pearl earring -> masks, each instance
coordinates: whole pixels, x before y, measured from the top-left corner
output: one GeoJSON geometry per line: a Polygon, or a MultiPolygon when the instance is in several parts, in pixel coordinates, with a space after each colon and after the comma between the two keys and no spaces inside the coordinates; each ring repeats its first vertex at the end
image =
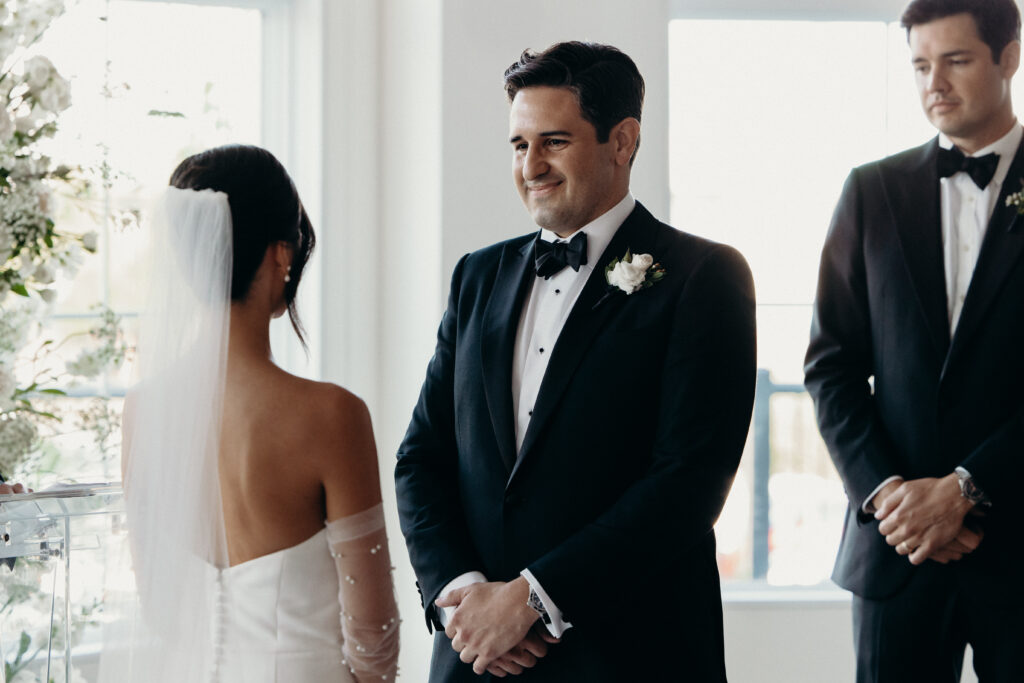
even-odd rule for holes
{"type": "Polygon", "coordinates": [[[291,268],[289,265],[286,270],[286,273],[284,277],[284,282],[288,284],[291,280],[290,274],[291,268]]]}

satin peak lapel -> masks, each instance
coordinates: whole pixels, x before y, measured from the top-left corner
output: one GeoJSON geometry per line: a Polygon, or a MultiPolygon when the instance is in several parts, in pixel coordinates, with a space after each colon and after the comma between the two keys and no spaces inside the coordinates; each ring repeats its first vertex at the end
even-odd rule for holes
{"type": "Polygon", "coordinates": [[[523,246],[506,245],[502,253],[493,287],[484,315],[480,348],[485,395],[498,448],[507,470],[511,472],[516,459],[511,373],[516,332],[525,295],[529,290],[530,278],[534,277],[531,259],[533,240],[523,246]]]}
{"type": "Polygon", "coordinates": [[[976,266],[971,279],[943,372],[963,350],[973,334],[977,332],[987,311],[1013,267],[1019,263],[1024,245],[1024,226],[1015,206],[1006,206],[1006,197],[1010,194],[1021,190],[1021,179],[1024,175],[1024,141],[1016,154],[1003,184],[984,237],[976,266]]]}
{"type": "Polygon", "coordinates": [[[897,231],[905,262],[934,344],[940,358],[946,357],[949,349],[950,339],[941,228],[939,181],[937,166],[938,138],[923,148],[921,156],[900,168],[881,168],[882,179],[881,186],[885,192],[890,214],[897,231]]]}
{"type": "Polygon", "coordinates": [[[652,227],[658,223],[638,201],[636,207],[619,229],[596,264],[570,313],[554,347],[538,395],[526,435],[510,481],[532,449],[544,427],[558,407],[560,399],[589,346],[611,315],[626,304],[628,297],[623,293],[604,298],[608,288],[604,270],[607,264],[614,258],[623,256],[628,248],[634,253],[652,252],[657,258],[652,227]]]}

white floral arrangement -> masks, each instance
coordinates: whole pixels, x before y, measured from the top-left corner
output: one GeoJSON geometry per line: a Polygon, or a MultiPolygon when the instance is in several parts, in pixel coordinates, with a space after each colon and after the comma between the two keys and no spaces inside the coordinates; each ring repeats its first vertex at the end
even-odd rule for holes
{"type": "MultiPolygon", "coordinates": [[[[98,311],[98,322],[90,329],[59,339],[46,338],[44,321],[56,299],[58,281],[73,279],[81,262],[100,247],[96,231],[72,232],[58,224],[62,202],[82,200],[90,187],[85,173],[73,166],[55,163],[42,151],[46,140],[57,133],[60,114],[72,105],[70,83],[44,55],[30,55],[31,48],[64,9],[64,0],[0,0],[0,475],[35,486],[43,471],[67,478],[59,437],[76,431],[92,436],[93,450],[106,460],[118,451],[120,413],[105,398],[66,399],[66,389],[79,382],[94,380],[123,360],[127,349],[117,316],[107,308],[98,311]],[[88,337],[86,344],[67,345],[72,337],[88,337]]],[[[59,638],[61,629],[51,630],[47,616],[50,605],[41,578],[54,570],[49,561],[36,558],[20,558],[15,564],[0,563],[0,622],[5,633],[21,633],[19,638],[4,643],[1,678],[9,683],[32,683],[44,681],[39,664],[51,634],[59,638]]],[[[71,612],[73,639],[86,624],[94,623],[98,599],[71,612]]],[[[85,680],[75,670],[70,680],[85,680]]]]}
{"type": "Polygon", "coordinates": [[[76,378],[94,378],[121,361],[126,350],[116,317],[109,311],[100,312],[101,323],[87,332],[96,341],[69,361],[60,356],[64,341],[42,339],[42,320],[57,297],[56,282],[74,277],[86,254],[96,252],[100,244],[96,231],[78,233],[61,230],[57,224],[57,212],[61,199],[73,200],[83,195],[90,185],[81,169],[55,162],[40,151],[44,140],[56,134],[60,114],[71,106],[71,85],[45,56],[26,54],[64,9],[64,0],[0,0],[0,476],[21,478],[32,473],[32,455],[64,419],[47,403],[65,394],[64,388],[76,378]]]}
{"type": "Polygon", "coordinates": [[[53,193],[60,187],[80,190],[85,183],[74,168],[56,164],[38,150],[40,141],[56,134],[58,116],[71,105],[70,84],[46,57],[39,55],[23,59],[25,50],[35,43],[52,21],[63,12],[63,0],[0,0],[0,305],[10,292],[27,298],[32,290],[48,303],[56,298],[52,287],[61,269],[73,275],[85,251],[96,251],[98,238],[94,231],[83,235],[65,234],[57,230],[53,218],[53,193]]]}

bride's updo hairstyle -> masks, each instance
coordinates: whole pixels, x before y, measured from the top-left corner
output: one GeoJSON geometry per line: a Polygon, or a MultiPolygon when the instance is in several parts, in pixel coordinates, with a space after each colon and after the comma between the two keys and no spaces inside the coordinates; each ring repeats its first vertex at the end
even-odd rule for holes
{"type": "Polygon", "coordinates": [[[259,147],[243,145],[227,145],[205,151],[187,158],[173,172],[169,185],[182,189],[219,191],[227,195],[231,212],[233,241],[233,268],[231,286],[231,301],[244,301],[269,246],[276,242],[286,242],[294,248],[289,279],[285,284],[284,295],[290,321],[301,342],[305,345],[304,331],[295,304],[296,291],[306,264],[315,244],[315,234],[291,178],[277,159],[268,151],[259,147]]]}

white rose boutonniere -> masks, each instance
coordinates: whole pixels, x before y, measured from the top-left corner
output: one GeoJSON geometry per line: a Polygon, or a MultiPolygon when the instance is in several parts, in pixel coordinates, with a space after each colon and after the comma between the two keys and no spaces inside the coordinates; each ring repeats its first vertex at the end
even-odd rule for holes
{"type": "Polygon", "coordinates": [[[623,259],[616,258],[607,265],[605,271],[606,280],[611,287],[616,288],[629,295],[652,286],[664,277],[666,271],[660,264],[656,263],[650,254],[632,254],[628,249],[623,259]]]}
{"type": "Polygon", "coordinates": [[[1006,206],[1011,206],[1015,208],[1018,215],[1024,215],[1024,179],[1021,180],[1022,190],[1009,194],[1006,198],[1006,206]]]}

